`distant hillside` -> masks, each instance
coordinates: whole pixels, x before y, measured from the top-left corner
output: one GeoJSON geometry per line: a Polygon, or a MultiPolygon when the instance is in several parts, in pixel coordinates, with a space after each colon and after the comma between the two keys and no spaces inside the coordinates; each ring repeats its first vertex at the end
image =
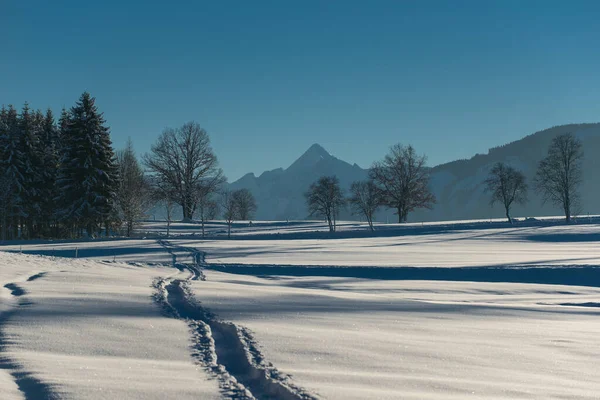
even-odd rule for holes
{"type": "Polygon", "coordinates": [[[502,217],[501,207],[497,206],[492,209],[489,205],[489,197],[483,193],[483,182],[492,166],[498,162],[505,162],[523,171],[530,185],[530,201],[524,206],[514,205],[514,216],[559,215],[561,211],[550,204],[543,206],[540,198],[534,192],[532,182],[539,162],[547,153],[548,147],[555,136],[565,133],[573,133],[582,140],[585,154],[584,169],[584,181],[582,187],[582,213],[595,213],[600,211],[600,207],[595,206],[600,200],[600,181],[598,177],[600,170],[600,164],[597,160],[600,149],[600,124],[573,124],[558,126],[535,133],[512,143],[490,149],[487,154],[478,154],[468,160],[460,160],[433,167],[431,177],[431,186],[438,199],[438,203],[433,211],[421,211],[413,215],[413,220],[440,220],[502,217]]]}
{"type": "MultiPolygon", "coordinates": [[[[247,174],[237,181],[230,184],[230,189],[248,188],[255,196],[258,204],[256,219],[269,220],[303,219],[307,217],[304,194],[312,183],[324,175],[335,175],[340,179],[340,183],[343,188],[348,189],[352,182],[356,180],[366,179],[368,173],[357,165],[352,165],[331,155],[320,145],[314,144],[299,158],[286,169],[281,168],[265,172],[258,177],[253,174],[247,174]]],[[[349,212],[346,216],[350,217],[349,212]]]]}
{"type": "MultiPolygon", "coordinates": [[[[460,160],[436,166],[431,170],[431,188],[439,201],[433,210],[424,210],[409,215],[409,221],[423,221],[503,217],[501,207],[490,208],[489,197],[483,193],[483,183],[493,165],[497,162],[506,162],[523,171],[531,185],[539,161],[545,156],[552,138],[560,134],[570,132],[575,134],[583,141],[585,154],[584,171],[584,182],[582,186],[582,213],[600,213],[600,163],[597,156],[600,152],[600,124],[575,124],[559,126],[535,133],[515,142],[490,149],[487,154],[478,154],[468,160],[460,160]]],[[[353,181],[367,179],[368,171],[332,156],[318,144],[314,144],[297,160],[286,169],[281,168],[265,172],[258,177],[253,174],[248,174],[230,185],[231,189],[248,188],[256,196],[258,205],[257,219],[268,220],[303,219],[307,217],[304,194],[312,182],[324,175],[337,175],[344,189],[348,189],[353,181]]],[[[560,210],[548,204],[542,207],[541,201],[531,187],[529,203],[524,206],[515,205],[513,215],[517,216],[560,215],[560,210]]],[[[379,221],[394,220],[393,211],[387,210],[379,213],[377,217],[379,221]]],[[[351,218],[350,213],[345,213],[344,218],[351,218]]]]}

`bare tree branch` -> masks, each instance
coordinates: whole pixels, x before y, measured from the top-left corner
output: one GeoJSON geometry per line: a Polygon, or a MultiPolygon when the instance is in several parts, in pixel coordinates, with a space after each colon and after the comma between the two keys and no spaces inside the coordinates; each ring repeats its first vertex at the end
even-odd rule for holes
{"type": "Polygon", "coordinates": [[[221,207],[223,210],[223,216],[228,226],[228,238],[232,237],[231,236],[231,227],[233,222],[237,217],[238,213],[237,206],[237,202],[236,202],[232,192],[228,190],[224,190],[221,194],[221,207]]]}
{"type": "Polygon", "coordinates": [[[305,194],[310,216],[320,216],[327,219],[330,232],[336,231],[336,219],[340,210],[345,204],[344,196],[339,184],[339,179],[335,176],[324,176],[310,186],[309,190],[305,194]]]}
{"type": "Polygon", "coordinates": [[[580,200],[579,187],[582,182],[582,173],[583,151],[581,141],[572,134],[567,132],[554,138],[548,150],[548,155],[539,164],[537,173],[534,181],[537,192],[541,194],[544,202],[549,201],[563,209],[567,223],[571,221],[572,214],[574,210],[579,204],[580,200]]]}
{"type": "Polygon", "coordinates": [[[513,203],[524,204],[527,200],[527,185],[525,181],[525,177],[523,173],[503,163],[496,163],[492,169],[489,176],[484,182],[486,186],[485,192],[492,194],[490,203],[493,205],[497,202],[501,202],[503,204],[508,222],[513,223],[510,214],[510,209],[513,203]]]}
{"type": "Polygon", "coordinates": [[[239,219],[243,221],[250,220],[253,218],[254,213],[257,209],[256,201],[253,195],[249,190],[244,188],[235,191],[232,195],[235,203],[236,203],[237,211],[239,219]]]}
{"type": "Polygon", "coordinates": [[[374,230],[373,223],[373,217],[380,205],[380,200],[381,198],[380,191],[372,180],[355,182],[351,186],[350,190],[351,196],[348,200],[355,214],[362,214],[366,219],[372,232],[374,230]]]}
{"type": "Polygon", "coordinates": [[[432,209],[436,201],[429,188],[429,170],[426,166],[426,157],[417,155],[412,146],[405,147],[399,143],[390,148],[390,153],[386,155],[383,161],[376,162],[371,169],[370,176],[379,188],[381,195],[381,204],[397,210],[399,222],[406,222],[409,212],[422,208],[432,209]]]}
{"type": "Polygon", "coordinates": [[[222,182],[224,178],[216,157],[210,145],[208,134],[196,122],[190,122],[177,129],[166,128],[158,139],[156,144],[152,146],[150,154],[144,155],[144,162],[148,168],[165,187],[176,194],[175,201],[182,206],[184,220],[188,221],[192,219],[198,204],[197,189],[204,185],[210,188],[217,188],[216,182],[222,182]]]}

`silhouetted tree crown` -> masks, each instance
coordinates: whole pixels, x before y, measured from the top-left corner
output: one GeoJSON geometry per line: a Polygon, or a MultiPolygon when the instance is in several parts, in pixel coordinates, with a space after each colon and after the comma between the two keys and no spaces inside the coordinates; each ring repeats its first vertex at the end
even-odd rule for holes
{"type": "Polygon", "coordinates": [[[410,212],[420,208],[432,209],[436,200],[429,187],[429,169],[426,165],[426,155],[419,156],[411,145],[407,146],[396,144],[390,148],[389,152],[382,161],[374,163],[370,171],[370,176],[377,186],[381,194],[381,204],[396,210],[399,222],[406,222],[410,212]]]}
{"type": "Polygon", "coordinates": [[[95,100],[89,93],[85,92],[69,113],[64,131],[61,138],[62,144],[62,155],[57,182],[59,190],[60,217],[68,221],[73,226],[79,229],[85,228],[90,235],[94,234],[102,224],[107,222],[114,209],[118,184],[118,170],[108,128],[105,124],[103,114],[98,111],[95,100]]]}
{"type": "Polygon", "coordinates": [[[514,168],[503,163],[496,163],[490,172],[489,176],[485,181],[485,193],[491,193],[491,198],[490,202],[492,206],[497,202],[501,202],[505,209],[505,214],[509,222],[513,223],[509,213],[513,203],[524,204],[527,200],[527,192],[528,188],[526,182],[524,174],[514,168]]]}
{"type": "Polygon", "coordinates": [[[317,181],[310,185],[308,192],[305,193],[305,196],[310,216],[316,216],[325,218],[327,220],[330,232],[336,231],[336,220],[340,210],[344,206],[345,201],[342,189],[340,188],[339,179],[335,176],[324,176],[317,181]]]}
{"type": "Polygon", "coordinates": [[[247,189],[244,188],[234,191],[232,195],[235,203],[236,203],[237,216],[239,220],[246,221],[252,220],[257,209],[256,201],[252,193],[247,189]]]}
{"type": "Polygon", "coordinates": [[[217,158],[212,149],[208,133],[195,122],[189,122],[176,129],[166,128],[151,149],[150,153],[145,155],[143,159],[145,164],[162,187],[166,188],[175,195],[174,200],[182,207],[184,220],[188,222],[192,219],[198,204],[198,188],[202,186],[214,188],[215,191],[219,185],[215,183],[224,181],[222,172],[218,165],[217,158]]]}
{"type": "Polygon", "coordinates": [[[371,179],[366,181],[353,182],[350,189],[350,197],[348,198],[348,202],[351,206],[354,214],[359,214],[365,217],[372,232],[374,230],[373,223],[373,217],[381,203],[381,194],[376,184],[371,179]]]}
{"type": "Polygon", "coordinates": [[[581,184],[583,171],[582,164],[584,155],[581,141],[569,132],[558,136],[553,139],[548,149],[547,155],[539,164],[536,176],[534,180],[536,189],[542,196],[544,202],[549,201],[562,208],[567,223],[571,221],[571,218],[574,212],[580,205],[580,199],[579,188],[581,184]]]}

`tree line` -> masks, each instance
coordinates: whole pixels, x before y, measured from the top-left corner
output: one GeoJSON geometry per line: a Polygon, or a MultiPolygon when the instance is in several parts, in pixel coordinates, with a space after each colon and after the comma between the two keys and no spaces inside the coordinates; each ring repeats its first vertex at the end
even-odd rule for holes
{"type": "MultiPolygon", "coordinates": [[[[336,176],[324,176],[313,183],[305,194],[309,215],[325,218],[332,233],[336,230],[336,221],[343,207],[349,206],[354,214],[365,218],[371,230],[374,230],[373,218],[380,206],[394,209],[400,223],[406,222],[410,212],[421,208],[431,209],[436,202],[435,197],[429,188],[430,170],[426,164],[426,156],[417,154],[414,147],[395,144],[383,160],[374,163],[369,172],[369,180],[352,183],[349,195],[345,196],[336,176]]],[[[544,203],[550,202],[562,209],[568,224],[580,206],[579,188],[582,181],[583,150],[581,141],[572,134],[568,133],[555,137],[549,146],[547,156],[539,163],[533,183],[536,191],[541,196],[544,203]]],[[[488,177],[484,182],[484,191],[490,195],[490,204],[502,203],[507,220],[513,223],[510,212],[513,204],[524,204],[528,199],[528,185],[523,172],[505,163],[499,162],[492,167],[488,177]]]]}
{"type": "Polygon", "coordinates": [[[44,112],[31,110],[26,102],[19,113],[13,106],[3,107],[0,112],[0,235],[2,239],[53,237],[71,237],[81,235],[82,231],[95,232],[104,226],[107,231],[114,222],[118,184],[118,168],[109,133],[102,115],[97,110],[94,99],[85,92],[70,110],[63,110],[57,123],[51,110],[44,112]]]}
{"type": "MultiPolygon", "coordinates": [[[[109,128],[93,97],[86,91],[71,109],[63,109],[57,121],[49,108],[46,112],[30,109],[27,102],[19,112],[12,106],[0,108],[0,240],[14,239],[95,237],[102,235],[120,234],[131,236],[137,223],[144,218],[152,207],[162,207],[167,217],[167,235],[173,218],[175,206],[180,206],[184,221],[200,218],[203,236],[206,221],[222,216],[227,224],[229,237],[235,220],[251,220],[257,209],[256,201],[248,188],[230,192],[225,186],[226,179],[220,167],[206,131],[196,122],[189,122],[177,128],[166,128],[140,161],[135,153],[130,139],[124,149],[115,152],[111,141],[109,128]]],[[[425,155],[419,155],[412,146],[396,144],[382,160],[374,163],[370,169],[368,180],[353,183],[346,197],[336,176],[324,176],[312,184],[305,196],[310,216],[323,217],[334,232],[340,211],[349,205],[354,214],[364,216],[372,231],[374,215],[381,206],[394,209],[400,223],[406,222],[410,213],[421,208],[431,209],[437,200],[429,188],[430,172],[425,155]]],[[[544,159],[539,163],[533,184],[545,202],[551,202],[562,208],[568,223],[580,205],[579,187],[582,181],[582,143],[573,134],[564,134],[554,138],[544,159]]],[[[502,203],[509,222],[512,205],[527,202],[528,185],[522,171],[504,163],[495,164],[484,184],[492,204],[502,203]]]]}
{"type": "Polygon", "coordinates": [[[380,207],[386,207],[394,209],[400,223],[406,222],[410,212],[422,208],[432,208],[436,200],[429,187],[429,169],[426,164],[426,155],[418,155],[413,147],[396,144],[390,148],[389,152],[382,161],[375,162],[369,172],[369,180],[352,183],[349,196],[346,198],[336,176],[324,176],[310,186],[309,190],[305,194],[308,209],[311,216],[316,216],[326,218],[330,232],[336,231],[336,222],[340,211],[344,206],[349,206],[354,214],[364,216],[371,230],[374,230],[373,219],[375,214],[380,207]]]}
{"type": "Polygon", "coordinates": [[[169,226],[173,215],[174,205],[180,205],[185,221],[199,215],[203,229],[205,221],[216,218],[221,209],[230,229],[234,220],[250,220],[257,208],[254,198],[246,188],[229,193],[222,188],[226,180],[222,173],[206,132],[194,121],[175,129],[166,128],[141,162],[136,156],[130,139],[124,149],[115,152],[110,137],[110,132],[102,113],[98,111],[95,99],[85,91],[71,109],[63,109],[57,122],[50,108],[45,112],[31,110],[27,102],[19,112],[11,105],[0,108],[0,240],[44,238],[71,238],[118,234],[131,235],[136,224],[147,215],[150,208],[159,205],[165,207],[169,226]]]}

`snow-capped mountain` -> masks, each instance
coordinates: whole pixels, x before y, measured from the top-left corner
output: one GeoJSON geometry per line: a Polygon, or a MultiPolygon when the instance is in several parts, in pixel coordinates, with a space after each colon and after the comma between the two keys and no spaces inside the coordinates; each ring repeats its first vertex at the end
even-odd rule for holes
{"type": "MultiPolygon", "coordinates": [[[[503,217],[503,211],[499,205],[492,208],[489,203],[489,196],[484,193],[483,183],[495,162],[505,162],[523,171],[530,186],[529,202],[524,205],[515,205],[512,212],[515,217],[550,215],[560,215],[561,211],[550,204],[543,205],[533,188],[533,178],[539,161],[545,156],[551,140],[557,135],[569,132],[574,134],[582,140],[585,154],[583,183],[581,188],[582,200],[581,213],[600,213],[600,163],[596,154],[600,152],[600,123],[563,125],[541,131],[514,142],[490,149],[487,154],[478,154],[467,160],[460,160],[432,167],[430,185],[438,201],[433,210],[421,210],[409,215],[409,221],[423,221],[503,217]]],[[[318,144],[314,144],[299,158],[286,169],[281,168],[265,172],[258,177],[253,174],[248,174],[230,185],[231,189],[248,188],[255,195],[258,205],[257,219],[270,220],[303,219],[307,217],[304,194],[311,183],[324,175],[337,175],[342,186],[346,191],[353,181],[366,179],[369,171],[334,157],[318,144]]],[[[393,211],[386,210],[378,214],[377,221],[394,221],[393,211]]],[[[341,217],[350,218],[351,214],[347,213],[341,217]]]]}

